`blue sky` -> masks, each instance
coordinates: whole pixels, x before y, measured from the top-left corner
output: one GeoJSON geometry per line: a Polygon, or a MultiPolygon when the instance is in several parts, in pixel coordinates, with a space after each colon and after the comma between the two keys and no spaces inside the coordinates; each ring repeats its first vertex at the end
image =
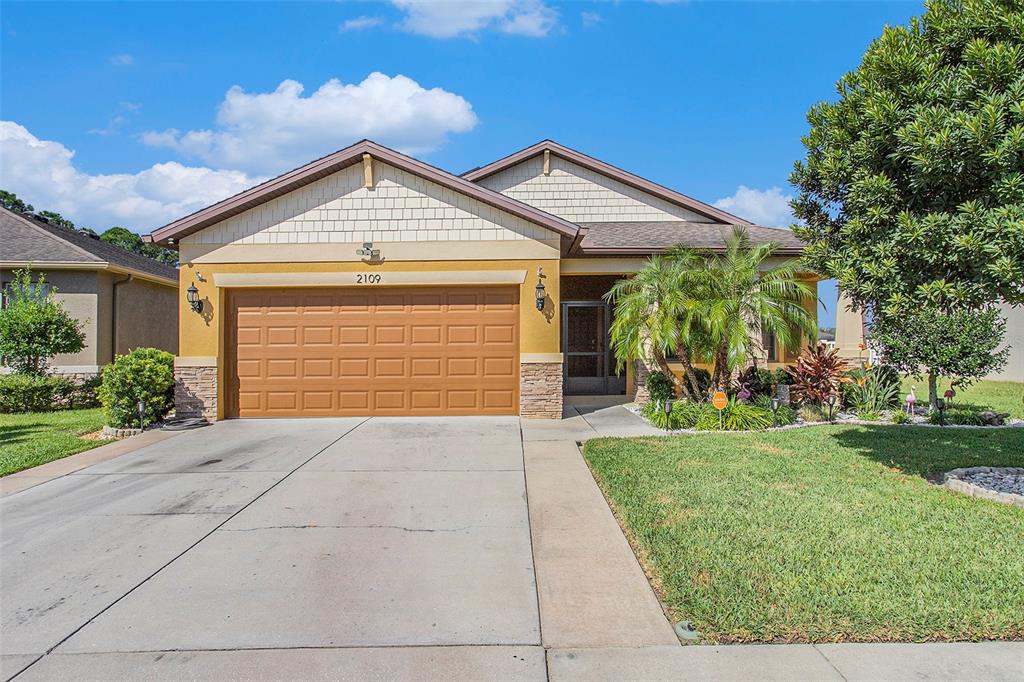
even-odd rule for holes
{"type": "MultiPolygon", "coordinates": [[[[551,2],[547,0],[503,0],[424,4],[400,0],[394,2],[250,3],[1,3],[0,184],[32,203],[98,229],[121,223],[141,233],[266,178],[367,136],[459,173],[547,137],[765,225],[787,224],[788,171],[801,155],[806,111],[814,102],[834,96],[834,81],[857,64],[864,49],[886,23],[901,23],[922,11],[919,3],[889,2],[551,2]]],[[[830,309],[821,315],[823,326],[834,321],[834,288],[821,291],[830,309]]]]}

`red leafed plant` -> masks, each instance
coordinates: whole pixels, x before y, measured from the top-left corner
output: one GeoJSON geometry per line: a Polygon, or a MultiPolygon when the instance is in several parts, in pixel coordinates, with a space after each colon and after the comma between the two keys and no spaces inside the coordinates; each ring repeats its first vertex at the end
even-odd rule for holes
{"type": "Polygon", "coordinates": [[[841,398],[840,384],[843,380],[844,366],[836,348],[829,348],[823,344],[807,348],[800,354],[795,365],[786,370],[793,380],[791,390],[794,399],[801,403],[823,404],[828,397],[834,395],[841,398]]]}

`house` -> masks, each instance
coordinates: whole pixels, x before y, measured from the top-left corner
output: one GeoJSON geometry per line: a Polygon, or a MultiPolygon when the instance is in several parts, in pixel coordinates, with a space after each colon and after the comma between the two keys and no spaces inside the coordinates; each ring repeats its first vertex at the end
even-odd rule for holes
{"type": "Polygon", "coordinates": [[[52,370],[78,380],[96,376],[115,356],[137,347],[157,347],[177,354],[178,344],[177,293],[178,275],[176,268],[125,250],[82,233],[56,226],[0,208],[0,280],[5,291],[15,270],[31,266],[33,273],[44,273],[48,285],[56,289],[55,296],[69,313],[80,321],[85,335],[85,348],[78,353],[56,356],[51,363],[52,370]]]}
{"type": "MultiPolygon", "coordinates": [[[[734,215],[547,140],[458,177],[370,141],[362,141],[155,230],[150,239],[180,249],[180,290],[195,286],[195,307],[180,296],[180,353],[176,363],[178,414],[203,414],[210,418],[349,415],[513,415],[560,419],[564,394],[629,394],[643,387],[644,368],[618,373],[607,340],[612,311],[602,298],[616,279],[640,269],[648,257],[679,243],[719,249],[736,224],[746,226],[753,240],[778,242],[780,257],[799,254],[803,245],[789,231],[753,226],[734,215]]],[[[782,351],[773,347],[766,362],[783,362],[782,351]]]]}
{"type": "MultiPolygon", "coordinates": [[[[1006,325],[1003,348],[1010,348],[1006,363],[1001,370],[989,374],[986,379],[1006,381],[1024,382],[1024,307],[1014,307],[1004,302],[999,306],[1006,325]]],[[[866,356],[866,330],[861,313],[853,307],[851,300],[840,291],[837,307],[836,342],[841,357],[853,361],[866,356]]]]}

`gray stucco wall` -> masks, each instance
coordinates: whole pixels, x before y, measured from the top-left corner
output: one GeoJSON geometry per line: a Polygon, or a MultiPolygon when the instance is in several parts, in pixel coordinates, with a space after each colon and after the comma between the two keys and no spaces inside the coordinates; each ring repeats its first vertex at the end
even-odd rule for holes
{"type": "Polygon", "coordinates": [[[1004,339],[1004,347],[1009,346],[1010,350],[1006,365],[1000,372],[991,375],[987,378],[1009,381],[1024,381],[1024,306],[1013,308],[1008,304],[1004,303],[1000,306],[1007,323],[1004,339]]]}
{"type": "MultiPolygon", "coordinates": [[[[79,353],[57,355],[50,363],[51,368],[59,372],[82,374],[93,373],[113,359],[115,352],[122,354],[136,347],[156,347],[176,354],[178,343],[178,312],[177,289],[136,278],[117,287],[117,312],[114,311],[114,283],[128,279],[126,275],[97,271],[47,270],[35,269],[46,275],[47,282],[56,289],[56,297],[70,314],[80,321],[85,338],[85,348],[79,353]]],[[[0,273],[0,279],[5,284],[13,279],[13,270],[3,269],[0,273]]]]}
{"type": "Polygon", "coordinates": [[[178,344],[178,312],[177,289],[136,278],[130,282],[120,285],[117,289],[116,344],[115,354],[123,354],[137,347],[154,347],[177,354],[178,344]]]}

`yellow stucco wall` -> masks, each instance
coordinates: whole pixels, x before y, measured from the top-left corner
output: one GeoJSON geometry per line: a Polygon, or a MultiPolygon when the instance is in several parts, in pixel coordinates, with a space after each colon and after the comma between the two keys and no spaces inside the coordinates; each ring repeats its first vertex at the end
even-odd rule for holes
{"type": "Polygon", "coordinates": [[[180,270],[179,321],[179,358],[215,358],[219,374],[218,418],[223,416],[225,376],[224,369],[224,315],[227,289],[215,286],[214,281],[217,274],[292,273],[371,273],[396,272],[526,270],[526,279],[520,286],[520,353],[559,353],[560,301],[558,260],[538,260],[462,261],[400,261],[375,264],[344,262],[262,263],[183,263],[180,270]],[[543,268],[545,288],[548,300],[543,313],[535,309],[535,290],[538,268],[543,268]],[[194,282],[199,292],[199,298],[204,301],[204,311],[200,314],[193,312],[186,300],[185,291],[194,282]]]}

